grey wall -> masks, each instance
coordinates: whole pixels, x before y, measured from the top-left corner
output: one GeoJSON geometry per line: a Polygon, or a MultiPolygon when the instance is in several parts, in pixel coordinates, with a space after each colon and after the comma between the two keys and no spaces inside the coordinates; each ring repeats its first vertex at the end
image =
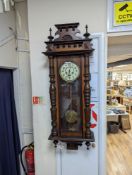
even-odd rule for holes
{"type": "Polygon", "coordinates": [[[0,14],[0,67],[15,68],[18,66],[16,50],[16,44],[14,36],[15,28],[15,12],[13,11],[9,12],[3,13],[0,14]],[[13,31],[9,29],[10,28],[14,29],[13,30],[13,31]]]}
{"type": "Polygon", "coordinates": [[[21,144],[22,148],[23,146],[28,144],[33,141],[33,137],[32,116],[32,92],[31,83],[30,62],[30,55],[29,48],[28,31],[27,10],[27,4],[25,0],[24,2],[20,2],[16,3],[15,7],[15,11],[5,12],[0,14],[0,67],[5,68],[13,69],[14,75],[14,86],[17,114],[19,126],[19,131],[21,140],[21,144]],[[9,27],[13,29],[11,31],[9,27]]]}
{"type": "Polygon", "coordinates": [[[14,71],[14,82],[16,90],[16,99],[18,103],[15,105],[17,105],[19,120],[20,133],[21,135],[22,146],[29,144],[32,140],[33,142],[33,135],[32,116],[32,91],[31,82],[30,63],[30,53],[29,49],[28,30],[27,11],[27,4],[25,0],[24,2],[20,2],[16,3],[15,7],[16,11],[16,22],[17,42],[17,49],[18,65],[18,69],[14,71]]]}

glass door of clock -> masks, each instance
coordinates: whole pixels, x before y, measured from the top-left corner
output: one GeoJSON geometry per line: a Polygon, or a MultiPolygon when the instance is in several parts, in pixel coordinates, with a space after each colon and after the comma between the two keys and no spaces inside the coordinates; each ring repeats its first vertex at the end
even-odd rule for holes
{"type": "Polygon", "coordinates": [[[61,80],[60,83],[60,112],[61,120],[60,122],[62,130],[62,133],[73,132],[79,133],[80,129],[81,129],[82,117],[81,100],[82,102],[81,95],[81,81],[78,79],[70,83],[66,83],[65,81],[61,80]]]}

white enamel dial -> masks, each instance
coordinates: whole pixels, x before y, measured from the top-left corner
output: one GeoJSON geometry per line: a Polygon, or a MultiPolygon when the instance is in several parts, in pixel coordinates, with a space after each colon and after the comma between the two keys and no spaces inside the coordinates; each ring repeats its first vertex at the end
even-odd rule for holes
{"type": "Polygon", "coordinates": [[[65,62],[60,68],[59,72],[62,79],[67,82],[71,82],[75,80],[79,77],[80,73],[80,69],[79,69],[78,65],[74,64],[76,63],[70,62],[65,62]]]}

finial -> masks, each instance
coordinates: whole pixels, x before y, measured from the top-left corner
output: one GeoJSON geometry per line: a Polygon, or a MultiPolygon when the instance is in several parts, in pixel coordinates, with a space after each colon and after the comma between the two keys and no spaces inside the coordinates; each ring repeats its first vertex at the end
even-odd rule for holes
{"type": "Polygon", "coordinates": [[[88,25],[85,26],[86,30],[86,33],[88,33],[88,25]]]}
{"type": "Polygon", "coordinates": [[[90,35],[88,32],[88,25],[85,26],[86,30],[86,34],[85,32],[84,36],[87,40],[88,39],[90,35]]]}
{"type": "Polygon", "coordinates": [[[52,29],[51,28],[49,29],[50,35],[48,37],[49,41],[51,41],[55,38],[52,36],[52,29]]]}
{"type": "Polygon", "coordinates": [[[57,148],[58,141],[56,140],[54,140],[53,143],[54,143],[54,147],[57,148]]]}
{"type": "Polygon", "coordinates": [[[87,142],[85,143],[87,147],[87,150],[89,150],[90,144],[91,146],[90,142],[87,142]]]}

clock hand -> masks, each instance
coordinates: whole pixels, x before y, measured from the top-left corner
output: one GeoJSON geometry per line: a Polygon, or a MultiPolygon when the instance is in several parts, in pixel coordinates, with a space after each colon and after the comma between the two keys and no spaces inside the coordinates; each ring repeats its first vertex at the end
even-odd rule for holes
{"type": "Polygon", "coordinates": [[[71,70],[69,68],[68,73],[69,78],[71,75],[71,70]]]}

